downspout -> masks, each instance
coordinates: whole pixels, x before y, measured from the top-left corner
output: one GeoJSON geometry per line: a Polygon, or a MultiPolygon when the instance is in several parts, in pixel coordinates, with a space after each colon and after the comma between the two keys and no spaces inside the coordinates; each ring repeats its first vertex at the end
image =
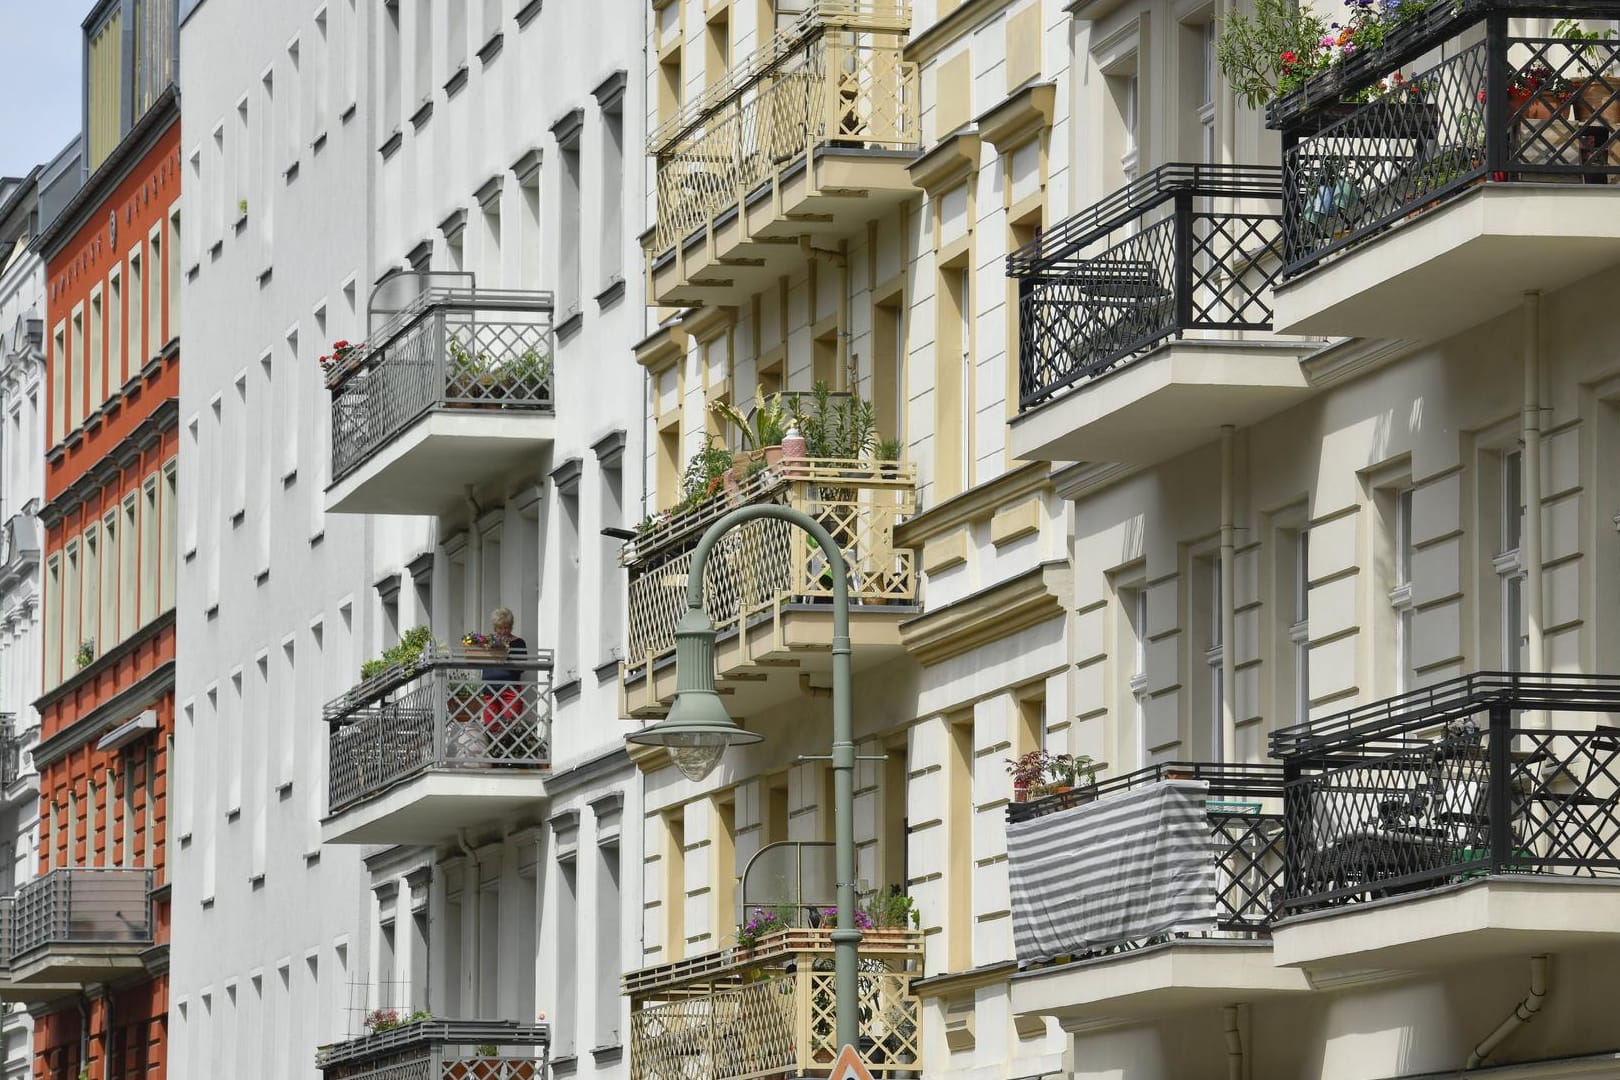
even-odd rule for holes
{"type": "Polygon", "coordinates": [[[1467,1060],[1465,1070],[1476,1069],[1483,1065],[1491,1053],[1520,1026],[1532,1020],[1539,1012],[1548,994],[1547,978],[1548,960],[1547,955],[1537,955],[1530,958],[1531,972],[1528,994],[1502,1022],[1482,1041],[1477,1045],[1467,1060]]]}
{"type": "Polygon", "coordinates": [[[1227,1070],[1228,1080],[1247,1080],[1247,1066],[1242,1026],[1240,1016],[1245,1007],[1241,1005],[1232,1005],[1223,1007],[1224,1031],[1227,1049],[1227,1070]]]}
{"type": "Polygon", "coordinates": [[[87,999],[81,994],[78,1001],[78,1009],[81,1021],[79,1057],[81,1071],[88,1071],[90,1017],[87,999]]]}
{"type": "Polygon", "coordinates": [[[1524,293],[1524,377],[1522,478],[1521,483],[1525,512],[1521,541],[1525,578],[1525,606],[1527,610],[1527,670],[1538,672],[1546,670],[1543,620],[1541,421],[1540,385],[1541,371],[1541,295],[1538,290],[1524,293]]]}
{"type": "MultiPolygon", "coordinates": [[[[463,972],[469,968],[476,970],[481,958],[481,899],[482,879],[481,864],[475,851],[468,842],[467,831],[464,826],[457,833],[458,847],[471,862],[473,869],[471,888],[472,908],[472,920],[471,965],[463,965],[463,972]]],[[[480,1016],[483,1004],[479,999],[481,979],[475,979],[471,988],[473,992],[473,1007],[480,1016]]],[[[453,932],[460,933],[460,928],[452,928],[453,932]]],[[[457,972],[457,977],[462,978],[462,972],[457,972]]]]}
{"type": "Polygon", "coordinates": [[[1221,596],[1220,620],[1221,636],[1222,721],[1217,758],[1224,762],[1236,761],[1235,596],[1234,426],[1223,424],[1221,437],[1221,506],[1219,583],[1221,596]]]}

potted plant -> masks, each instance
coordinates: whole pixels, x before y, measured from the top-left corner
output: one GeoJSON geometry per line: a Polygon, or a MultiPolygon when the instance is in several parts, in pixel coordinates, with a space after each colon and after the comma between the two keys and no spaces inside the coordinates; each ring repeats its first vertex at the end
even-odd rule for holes
{"type": "Polygon", "coordinates": [[[895,931],[907,931],[920,928],[920,914],[913,899],[897,885],[892,885],[888,889],[880,891],[868,899],[865,909],[872,925],[872,936],[891,938],[895,931]]]}
{"type": "Polygon", "coordinates": [[[80,643],[76,656],[77,670],[82,670],[88,667],[95,660],[95,639],[86,639],[80,643]]]}
{"type": "Polygon", "coordinates": [[[1012,778],[1015,802],[1033,801],[1048,794],[1047,784],[1050,756],[1043,748],[1024,753],[1015,759],[1006,759],[1007,771],[1012,778]]]}
{"type": "Polygon", "coordinates": [[[500,365],[496,374],[501,396],[514,399],[541,399],[549,397],[554,362],[550,354],[542,354],[534,348],[529,348],[517,357],[509,359],[500,365]]]}
{"type": "Polygon", "coordinates": [[[1515,71],[1508,87],[1509,104],[1512,110],[1510,120],[1544,121],[1554,119],[1564,110],[1571,95],[1571,87],[1565,79],[1544,63],[1537,63],[1515,71]]]}
{"type": "Polygon", "coordinates": [[[1067,792],[1080,785],[1082,776],[1087,787],[1095,782],[1095,776],[1099,766],[1089,755],[1064,754],[1050,755],[1047,762],[1047,775],[1051,790],[1055,792],[1067,792]]]}
{"type": "Polygon", "coordinates": [[[891,479],[898,475],[900,462],[904,453],[904,443],[898,438],[883,438],[876,442],[873,453],[877,463],[880,476],[891,479]]]}
{"type": "Polygon", "coordinates": [[[1585,76],[1570,86],[1577,121],[1600,121],[1613,130],[1620,127],[1620,81],[1605,74],[1617,59],[1613,49],[1597,49],[1597,42],[1614,39],[1614,29],[1585,31],[1579,19],[1565,18],[1554,24],[1552,37],[1566,39],[1574,68],[1585,76]],[[1604,54],[1600,62],[1594,63],[1592,57],[1597,51],[1604,54]]]}
{"type": "Polygon", "coordinates": [[[328,376],[343,369],[347,361],[361,353],[365,348],[365,343],[351,343],[343,338],[333,343],[331,353],[320,356],[318,362],[324,374],[328,376]]]}
{"type": "Polygon", "coordinates": [[[751,956],[765,938],[770,935],[789,928],[791,924],[781,911],[755,908],[748,919],[738,925],[735,944],[737,949],[745,956],[751,956]]]}
{"type": "Polygon", "coordinates": [[[431,651],[433,644],[431,629],[423,624],[405,631],[397,644],[385,650],[380,657],[362,663],[360,674],[363,682],[396,668],[408,671],[414,669],[422,659],[424,653],[431,651]]]}
{"type": "Polygon", "coordinates": [[[789,415],[780,392],[767,397],[762,390],[756,390],[755,406],[746,416],[735,406],[727,402],[717,402],[711,407],[713,412],[725,420],[736,430],[749,462],[763,460],[768,467],[776,467],[783,455],[783,443],[788,427],[789,415]]]}
{"type": "Polygon", "coordinates": [[[507,643],[492,633],[469,631],[463,635],[462,646],[468,661],[494,662],[504,661],[508,651],[507,643]]]}

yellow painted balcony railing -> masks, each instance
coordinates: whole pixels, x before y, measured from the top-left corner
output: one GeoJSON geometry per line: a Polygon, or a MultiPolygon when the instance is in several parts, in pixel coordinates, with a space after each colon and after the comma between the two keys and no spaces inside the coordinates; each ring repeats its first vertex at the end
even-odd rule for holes
{"type": "MultiPolygon", "coordinates": [[[[838,540],[849,569],[850,598],[854,605],[910,605],[916,601],[916,577],[913,551],[894,545],[894,528],[915,510],[916,467],[908,462],[833,459],[784,460],[693,509],[643,531],[623,559],[629,571],[626,679],[642,675],[675,650],[675,626],[684,609],[687,575],[698,540],[709,525],[734,506],[777,502],[806,512],[838,540]]],[[[705,572],[705,606],[720,631],[766,619],[778,619],[793,605],[832,603],[832,576],[825,556],[809,535],[778,519],[744,523],[728,534],[709,560],[705,572]]]]}
{"type": "MultiPolygon", "coordinates": [[[[759,1080],[824,1074],[836,1055],[833,950],[829,929],[793,928],[766,935],[751,952],[732,948],[625,975],[624,990],[632,999],[630,1030],[630,1080],[759,1080]]],[[[923,1076],[920,1004],[910,985],[921,973],[923,946],[921,931],[880,927],[863,932],[858,980],[861,1054],[875,1077],[897,1079],[923,1076]]]]}
{"type": "Polygon", "coordinates": [[[647,151],[656,157],[658,217],[652,243],[654,255],[667,251],[797,163],[806,163],[819,146],[858,149],[913,149],[919,144],[917,64],[903,60],[902,49],[909,26],[909,8],[900,0],[821,0],[805,15],[735,67],[733,72],[654,131],[647,151]]]}

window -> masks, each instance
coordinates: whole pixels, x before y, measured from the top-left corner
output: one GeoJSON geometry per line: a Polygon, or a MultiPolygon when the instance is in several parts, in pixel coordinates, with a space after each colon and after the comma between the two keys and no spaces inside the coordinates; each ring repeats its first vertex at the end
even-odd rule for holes
{"type": "Polygon", "coordinates": [[[273,209],[276,201],[272,193],[276,191],[275,178],[279,169],[278,134],[276,123],[276,81],[273,68],[263,72],[260,86],[261,104],[255,152],[263,174],[259,189],[264,195],[259,204],[251,208],[252,216],[257,223],[260,241],[264,248],[260,258],[266,262],[269,258],[269,246],[273,237],[273,209]]]}
{"type": "Polygon", "coordinates": [[[480,216],[483,223],[481,270],[478,279],[481,286],[488,288],[499,286],[502,281],[502,218],[500,196],[497,188],[497,194],[482,205],[480,216]]]}
{"type": "Polygon", "coordinates": [[[561,154],[559,242],[559,272],[557,305],[563,319],[581,309],[581,158],[577,135],[573,141],[559,144],[561,154]]]}
{"type": "Polygon", "coordinates": [[[284,480],[293,476],[298,468],[299,431],[301,424],[300,378],[301,374],[299,332],[295,327],[285,336],[284,363],[281,367],[278,383],[281,400],[274,432],[267,435],[267,439],[280,442],[281,460],[278,475],[284,480]]]}
{"type": "Polygon", "coordinates": [[[482,0],[482,7],[483,11],[481,27],[483,40],[487,42],[497,34],[501,32],[502,0],[482,0]]]}
{"type": "Polygon", "coordinates": [[[329,71],[329,54],[330,46],[328,16],[327,10],[323,8],[316,13],[314,23],[315,33],[310,45],[310,65],[309,78],[310,88],[306,110],[306,138],[312,144],[325,134],[326,114],[330,98],[329,71]]]}
{"type": "Polygon", "coordinates": [[[156,475],[148,478],[143,485],[141,533],[140,599],[140,622],[144,626],[158,615],[160,580],[158,532],[160,528],[158,482],[156,475]]]}
{"type": "Polygon", "coordinates": [[[1109,72],[1106,82],[1112,107],[1107,118],[1107,145],[1118,164],[1118,177],[1121,185],[1128,184],[1136,178],[1139,172],[1140,103],[1139,98],[1139,82],[1134,55],[1121,67],[1109,72]]]}
{"type": "Polygon", "coordinates": [[[1216,136],[1216,99],[1219,82],[1219,72],[1216,54],[1216,25],[1212,19],[1197,26],[1199,48],[1200,100],[1196,109],[1199,137],[1200,160],[1206,164],[1215,164],[1220,159],[1216,136]]]}
{"type": "Polygon", "coordinates": [[[432,99],[434,87],[432,78],[433,10],[433,0],[419,0],[414,8],[413,47],[413,83],[412,90],[414,103],[419,107],[432,99]]]}
{"type": "Polygon", "coordinates": [[[904,369],[903,296],[897,295],[873,306],[873,382],[871,392],[874,414],[880,435],[898,439],[903,431],[902,373],[904,369]]]}
{"type": "Polygon", "coordinates": [[[519,247],[517,259],[520,286],[524,288],[536,288],[541,279],[540,201],[539,172],[537,168],[519,178],[518,191],[518,204],[519,214],[517,243],[519,247]]]}
{"type": "Polygon", "coordinates": [[[578,1015],[576,1002],[584,989],[579,978],[578,955],[579,920],[577,866],[573,852],[558,859],[556,928],[557,932],[557,951],[554,969],[558,972],[559,980],[556,1014],[554,1023],[555,1039],[553,1053],[570,1058],[575,1052],[578,1015]]]}
{"type": "Polygon", "coordinates": [[[665,923],[663,963],[683,958],[685,942],[686,860],[684,808],[677,807],[663,815],[664,828],[664,891],[665,923]]]}
{"type": "Polygon", "coordinates": [[[82,640],[80,615],[81,557],[79,541],[74,539],[65,546],[62,581],[62,604],[64,668],[64,678],[70,677],[80,669],[77,659],[82,640]]]}
{"type": "Polygon", "coordinates": [[[1525,571],[1521,556],[1521,547],[1524,512],[1522,489],[1523,452],[1515,449],[1499,454],[1500,490],[1498,521],[1498,551],[1493,563],[1498,580],[1501,654],[1505,671],[1523,671],[1525,663],[1527,646],[1527,614],[1523,601],[1525,571]]]}
{"type": "Polygon", "coordinates": [[[580,629],[579,590],[581,567],[580,546],[581,540],[579,492],[577,486],[559,492],[560,518],[560,545],[561,577],[559,581],[558,669],[563,683],[579,678],[580,658],[580,629]]]}
{"type": "Polygon", "coordinates": [[[51,386],[52,418],[51,445],[55,445],[63,440],[68,430],[67,424],[68,376],[69,361],[67,351],[65,323],[57,325],[54,331],[51,358],[51,386]]]}
{"type": "Polygon", "coordinates": [[[150,233],[148,241],[150,257],[148,290],[148,324],[150,328],[150,349],[130,358],[132,373],[141,371],[153,355],[157,354],[178,328],[166,332],[163,323],[166,308],[163,275],[165,264],[163,255],[164,245],[164,223],[160,222],[150,233]]]}
{"type": "Polygon", "coordinates": [[[401,127],[401,67],[400,14],[398,0],[387,0],[383,5],[383,17],[381,21],[383,64],[382,62],[382,131],[385,135],[401,127]]]}
{"type": "Polygon", "coordinates": [[[131,635],[137,627],[138,611],[139,562],[138,499],[132,492],[121,503],[119,587],[119,639],[123,640],[131,635]]]}
{"type": "Polygon", "coordinates": [[[251,418],[256,428],[254,498],[256,551],[254,569],[258,577],[269,572],[272,490],[276,478],[274,432],[296,425],[296,418],[283,413],[278,417],[275,407],[276,389],[276,373],[271,354],[267,352],[260,357],[251,418]]]}
{"type": "Polygon", "coordinates": [[[249,418],[248,405],[247,374],[244,370],[238,374],[234,383],[235,393],[232,399],[233,413],[229,427],[232,439],[231,454],[231,485],[229,493],[228,510],[234,522],[245,516],[249,418]]]}
{"type": "Polygon", "coordinates": [[[99,590],[102,575],[101,562],[101,545],[98,525],[91,525],[84,533],[84,560],[80,604],[81,633],[85,642],[90,644],[90,657],[97,657],[104,651],[105,642],[101,635],[99,620],[101,609],[99,590]]]}
{"type": "Polygon", "coordinates": [[[181,211],[177,205],[169,216],[168,261],[168,284],[166,289],[168,325],[171,339],[180,333],[180,306],[182,287],[181,211]]]}
{"type": "Polygon", "coordinates": [[[714,85],[726,76],[730,67],[731,47],[728,8],[723,7],[706,23],[704,81],[706,87],[714,85]]]}
{"type": "Polygon", "coordinates": [[[252,141],[250,100],[245,94],[237,103],[234,140],[233,173],[235,203],[229,215],[234,220],[246,215],[253,198],[250,188],[252,173],[252,141]]]}
{"type": "Polygon", "coordinates": [[[358,100],[357,80],[362,67],[360,25],[356,0],[344,0],[345,8],[344,30],[347,59],[343,66],[344,92],[342,109],[344,117],[350,116],[358,100]]]}
{"type": "Polygon", "coordinates": [[[1222,560],[1218,554],[1206,561],[1209,594],[1208,635],[1209,646],[1203,655],[1208,671],[1208,695],[1210,706],[1210,733],[1207,744],[1215,761],[1223,760],[1227,749],[1220,745],[1223,729],[1223,707],[1225,691],[1223,673],[1224,647],[1222,617],[1222,560]]]}
{"type": "Polygon", "coordinates": [[[1136,744],[1136,766],[1145,768],[1149,761],[1149,748],[1147,732],[1148,670],[1148,591],[1144,582],[1121,589],[1120,598],[1128,629],[1127,650],[1127,685],[1131,698],[1136,744]]]}
{"type": "Polygon", "coordinates": [[[279,163],[284,172],[297,164],[301,155],[300,134],[303,123],[301,64],[302,59],[300,42],[295,39],[287,46],[286,57],[288,74],[284,82],[284,97],[280,118],[282,150],[279,163]]]}
{"type": "Polygon", "coordinates": [[[100,556],[101,571],[99,588],[101,609],[98,620],[102,639],[101,646],[102,651],[122,639],[119,623],[119,571],[121,556],[119,541],[121,534],[118,524],[118,512],[114,509],[105,514],[101,521],[102,549],[100,556]]]}
{"type": "Polygon", "coordinates": [[[1394,583],[1388,597],[1395,616],[1395,661],[1394,692],[1398,694],[1410,689],[1413,664],[1413,621],[1414,611],[1411,572],[1413,556],[1413,488],[1404,488],[1395,493],[1393,527],[1394,583]]]}
{"type": "Polygon", "coordinates": [[[71,317],[71,335],[68,354],[68,377],[70,384],[70,405],[69,430],[77,429],[83,424],[86,413],[85,399],[86,387],[86,345],[84,311],[82,305],[74,307],[71,317]]]}
{"type": "Polygon", "coordinates": [[[620,951],[621,895],[619,846],[616,837],[613,843],[603,843],[598,849],[597,891],[592,913],[596,933],[595,1024],[594,1045],[600,1047],[621,1045],[620,1016],[622,1001],[614,974],[622,970],[620,951]]]}
{"type": "Polygon", "coordinates": [[[104,297],[101,287],[97,286],[91,292],[88,346],[86,356],[89,384],[89,404],[92,409],[99,409],[104,402],[106,395],[105,377],[104,297]]]}
{"type": "Polygon", "coordinates": [[[944,268],[939,277],[938,315],[936,437],[934,497],[936,501],[954,496],[973,484],[973,368],[971,354],[971,327],[972,311],[969,282],[970,269],[966,264],[944,268]]]}
{"type": "Polygon", "coordinates": [[[464,67],[467,47],[467,32],[466,3],[462,0],[444,4],[445,17],[444,40],[444,70],[447,81],[453,77],[457,71],[464,67]]]}
{"type": "Polygon", "coordinates": [[[129,289],[127,302],[128,316],[127,323],[128,337],[124,353],[124,361],[120,375],[121,382],[127,382],[144,366],[141,357],[145,356],[144,313],[146,302],[144,284],[142,246],[138,243],[128,256],[129,274],[129,289]]]}
{"type": "Polygon", "coordinates": [[[174,607],[176,599],[176,582],[178,574],[176,543],[178,504],[178,462],[172,459],[163,467],[162,478],[161,515],[159,532],[160,586],[159,602],[161,610],[166,611],[174,607]]]}
{"type": "MultiPolygon", "coordinates": [[[[680,47],[659,61],[658,98],[658,122],[662,124],[674,118],[680,109],[683,90],[683,82],[680,47]]],[[[680,16],[680,4],[670,4],[660,12],[660,20],[671,15],[678,20],[680,16]]]]}
{"type": "Polygon", "coordinates": [[[47,560],[43,619],[44,651],[44,683],[47,688],[55,687],[62,679],[62,652],[61,619],[63,582],[62,577],[62,558],[58,553],[47,560]]]}
{"type": "MultiPolygon", "coordinates": [[[[608,570],[617,564],[620,541],[602,535],[598,567],[599,598],[597,608],[599,635],[598,664],[622,658],[622,604],[619,575],[608,570]]],[[[600,527],[604,528],[622,525],[624,514],[624,491],[623,472],[618,458],[609,463],[604,461],[601,473],[600,527]]]]}
{"type": "Polygon", "coordinates": [[[622,201],[624,185],[624,122],[621,98],[616,97],[602,107],[602,161],[600,190],[603,195],[600,214],[599,278],[602,291],[622,280],[622,201]]]}
{"type": "Polygon", "coordinates": [[[109,393],[118,391],[122,385],[123,311],[122,276],[118,267],[114,267],[109,275],[106,314],[106,376],[109,393]]]}

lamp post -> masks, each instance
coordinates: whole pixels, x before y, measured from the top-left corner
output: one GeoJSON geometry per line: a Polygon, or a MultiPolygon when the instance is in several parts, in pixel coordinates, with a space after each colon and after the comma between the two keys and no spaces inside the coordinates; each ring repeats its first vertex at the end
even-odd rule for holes
{"type": "Polygon", "coordinates": [[[668,746],[674,765],[691,780],[702,780],[714,769],[728,746],[759,742],[762,735],[742,729],[729,717],[715,689],[715,626],[703,606],[704,572],[709,553],[720,537],[734,527],[759,519],[779,519],[810,534],[827,560],[833,579],[832,685],[835,859],[837,902],[836,928],[831,935],[834,944],[836,1035],[839,1046],[858,1047],[859,1025],[857,969],[861,933],[855,926],[855,856],[853,798],[853,774],[856,758],[851,707],[852,688],[847,565],[835,540],[823,527],[801,511],[775,503],[734,508],[710,526],[699,540],[688,572],[686,609],[676,626],[676,694],[667,718],[627,738],[630,743],[668,746]]]}

